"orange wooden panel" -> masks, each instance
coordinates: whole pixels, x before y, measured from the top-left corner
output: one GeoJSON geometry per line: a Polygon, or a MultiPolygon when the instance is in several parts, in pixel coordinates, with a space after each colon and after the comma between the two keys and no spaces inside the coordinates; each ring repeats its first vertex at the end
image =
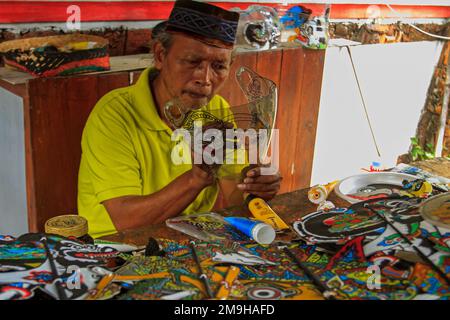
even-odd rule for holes
{"type": "Polygon", "coordinates": [[[275,50],[269,51],[258,52],[257,59],[257,65],[256,72],[263,77],[267,78],[275,82],[278,88],[280,84],[281,68],[282,64],[282,57],[283,53],[282,50],[275,50]]]}
{"type": "Polygon", "coordinates": [[[298,123],[300,107],[300,103],[302,95],[301,89],[303,80],[304,58],[304,49],[300,48],[296,49],[287,49],[283,50],[279,89],[279,100],[276,126],[279,130],[280,158],[280,172],[283,177],[280,193],[288,192],[292,190],[292,182],[295,178],[294,162],[297,156],[295,148],[295,140],[298,139],[298,123]]]}
{"type": "Polygon", "coordinates": [[[292,181],[291,190],[309,187],[311,178],[313,160],[320,100],[325,52],[324,50],[304,50],[304,59],[303,78],[301,90],[302,93],[300,103],[300,107],[298,119],[299,122],[296,135],[294,165],[294,178],[292,181]]]}
{"type": "Polygon", "coordinates": [[[42,231],[45,221],[50,217],[61,214],[77,212],[77,189],[78,171],[81,154],[81,134],[88,116],[98,99],[110,90],[128,85],[128,73],[120,73],[95,76],[89,75],[74,77],[38,79],[31,80],[28,85],[29,95],[28,113],[29,119],[26,123],[29,127],[30,134],[26,136],[32,149],[27,154],[27,178],[32,180],[33,184],[28,186],[27,194],[30,200],[34,199],[34,203],[29,209],[29,225],[30,231],[42,231]]]}
{"type": "Polygon", "coordinates": [[[229,77],[225,82],[223,86],[219,91],[219,94],[223,97],[232,105],[238,105],[243,104],[248,102],[245,96],[240,88],[235,76],[236,72],[240,67],[245,66],[249,67],[250,69],[255,70],[257,63],[257,55],[254,53],[241,53],[236,56],[234,61],[231,67],[229,77]]]}

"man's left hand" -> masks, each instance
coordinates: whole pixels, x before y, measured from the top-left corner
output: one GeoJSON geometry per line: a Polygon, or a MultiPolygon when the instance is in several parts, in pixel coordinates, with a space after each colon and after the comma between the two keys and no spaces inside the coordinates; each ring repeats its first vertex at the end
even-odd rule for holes
{"type": "Polygon", "coordinates": [[[275,174],[269,175],[261,175],[261,167],[256,167],[247,171],[242,182],[237,185],[238,189],[246,193],[250,193],[261,198],[265,200],[271,200],[278,192],[280,188],[282,178],[279,172],[275,174]]]}

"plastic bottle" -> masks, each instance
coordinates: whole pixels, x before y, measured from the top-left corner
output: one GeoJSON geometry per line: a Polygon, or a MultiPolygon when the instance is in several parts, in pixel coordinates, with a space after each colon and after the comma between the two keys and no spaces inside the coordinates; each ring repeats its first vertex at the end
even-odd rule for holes
{"type": "Polygon", "coordinates": [[[250,194],[244,199],[250,211],[255,218],[264,222],[270,225],[277,231],[285,230],[290,228],[275,212],[263,199],[251,194],[250,194]]]}
{"type": "Polygon", "coordinates": [[[256,241],[256,242],[260,244],[265,245],[272,243],[276,236],[275,231],[272,226],[260,221],[255,220],[251,220],[247,218],[239,217],[225,217],[224,219],[229,223],[249,237],[256,241]]]}

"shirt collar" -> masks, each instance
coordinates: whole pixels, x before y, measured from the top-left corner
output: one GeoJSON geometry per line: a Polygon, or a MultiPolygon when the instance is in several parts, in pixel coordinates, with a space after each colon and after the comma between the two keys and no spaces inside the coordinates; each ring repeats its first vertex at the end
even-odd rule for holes
{"type": "Polygon", "coordinates": [[[172,131],[167,125],[161,118],[158,113],[155,101],[152,94],[149,80],[149,76],[151,76],[151,73],[156,72],[156,69],[149,67],[142,72],[136,84],[132,86],[132,91],[131,89],[134,105],[136,110],[146,125],[150,130],[161,131],[172,131]]]}

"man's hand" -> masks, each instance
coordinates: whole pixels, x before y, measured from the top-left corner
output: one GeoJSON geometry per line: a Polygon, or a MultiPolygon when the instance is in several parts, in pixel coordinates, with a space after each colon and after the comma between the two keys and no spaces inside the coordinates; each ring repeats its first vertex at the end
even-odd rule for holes
{"type": "Polygon", "coordinates": [[[246,193],[250,193],[259,197],[265,200],[271,200],[278,192],[280,188],[282,178],[279,172],[275,174],[271,175],[261,175],[261,167],[254,167],[246,172],[242,182],[237,185],[238,189],[246,193]]]}
{"type": "Polygon", "coordinates": [[[190,172],[190,179],[189,181],[191,185],[195,188],[199,188],[200,190],[204,188],[213,184],[215,180],[214,171],[210,169],[211,168],[206,165],[193,165],[193,166],[190,172]]]}
{"type": "MultiPolygon", "coordinates": [[[[225,161],[226,152],[227,152],[225,139],[226,135],[226,130],[233,128],[233,124],[231,122],[221,121],[215,121],[202,126],[202,134],[204,135],[207,130],[212,129],[216,129],[222,132],[222,142],[221,140],[222,148],[222,158],[220,163],[207,164],[203,162],[203,154],[206,148],[210,147],[211,141],[202,141],[202,146],[201,153],[196,154],[198,158],[202,160],[202,162],[196,165],[195,160],[196,150],[191,150],[192,161],[194,162],[193,169],[201,169],[208,177],[211,182],[205,186],[211,185],[214,181],[214,177],[217,171],[225,161]]],[[[211,155],[213,158],[216,154],[213,152],[211,155]]],[[[194,145],[195,141],[191,141],[191,145],[194,145]]],[[[199,174],[201,176],[207,176],[199,174]]]]}

